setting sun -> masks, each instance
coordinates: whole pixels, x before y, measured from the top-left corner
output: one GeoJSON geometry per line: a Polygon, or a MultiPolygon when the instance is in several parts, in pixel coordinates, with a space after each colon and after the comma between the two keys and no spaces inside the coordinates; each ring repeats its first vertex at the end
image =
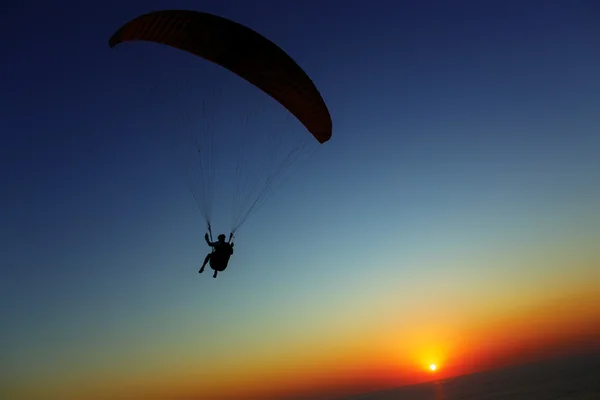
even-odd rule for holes
{"type": "Polygon", "coordinates": [[[435,371],[437,368],[438,367],[434,364],[431,364],[429,367],[431,371],[435,371]]]}

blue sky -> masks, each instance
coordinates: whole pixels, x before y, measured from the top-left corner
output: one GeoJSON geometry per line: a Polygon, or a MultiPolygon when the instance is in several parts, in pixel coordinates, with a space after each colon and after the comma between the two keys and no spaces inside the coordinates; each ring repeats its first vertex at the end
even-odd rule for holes
{"type": "MultiPolygon", "coordinates": [[[[60,3],[12,2],[2,13],[0,28],[5,58],[1,65],[0,124],[3,189],[0,204],[2,340],[9,357],[0,357],[0,368],[26,382],[33,370],[42,375],[101,370],[116,349],[138,369],[150,348],[169,348],[172,355],[182,351],[174,343],[216,339],[215,349],[201,348],[209,359],[223,341],[229,348],[259,346],[266,330],[290,326],[281,344],[309,325],[333,332],[353,324],[348,309],[368,320],[371,309],[394,298],[405,302],[422,284],[424,292],[454,282],[453,290],[490,286],[503,276],[502,289],[523,278],[529,285],[545,270],[560,280],[562,263],[553,270],[544,260],[523,271],[529,260],[572,254],[597,254],[591,238],[599,238],[600,62],[596,3],[583,1],[481,2],[418,2],[358,1],[248,2],[133,1],[60,3]],[[196,9],[227,17],[255,29],[284,48],[312,78],[330,108],[334,136],[315,153],[240,231],[230,267],[216,280],[196,272],[208,248],[203,245],[204,223],[165,141],[199,97],[190,87],[215,86],[225,73],[192,56],[156,46],[130,44],[110,50],[107,39],[121,24],[146,11],[169,8],[196,9]],[[244,339],[233,335],[243,329],[244,339]]],[[[593,273],[583,267],[581,277],[593,273]]]]}

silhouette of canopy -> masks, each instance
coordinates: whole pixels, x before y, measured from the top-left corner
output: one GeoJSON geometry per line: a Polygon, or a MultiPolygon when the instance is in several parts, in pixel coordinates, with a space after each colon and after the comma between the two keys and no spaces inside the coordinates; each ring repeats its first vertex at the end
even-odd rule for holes
{"type": "Polygon", "coordinates": [[[115,32],[108,42],[111,48],[122,42],[137,41],[145,41],[159,43],[183,50],[215,63],[231,71],[263,91],[292,113],[320,143],[328,142],[332,133],[332,121],[326,105],[316,87],[308,76],[289,55],[268,39],[251,29],[228,19],[202,12],[181,10],[164,10],[142,15],[128,22],[115,32]]]}

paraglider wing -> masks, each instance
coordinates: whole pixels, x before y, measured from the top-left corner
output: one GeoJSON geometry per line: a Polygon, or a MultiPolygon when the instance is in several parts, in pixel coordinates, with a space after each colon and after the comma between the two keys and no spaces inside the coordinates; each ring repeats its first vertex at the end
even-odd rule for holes
{"type": "Polygon", "coordinates": [[[330,115],[326,105],[314,84],[308,76],[289,55],[271,41],[249,28],[227,19],[203,12],[180,10],[155,11],[138,17],[125,24],[110,39],[109,44],[111,48],[122,42],[133,41],[148,41],[162,44],[186,51],[222,66],[246,80],[272,97],[296,117],[319,142],[323,143],[330,139],[332,132],[332,124],[330,115]]]}

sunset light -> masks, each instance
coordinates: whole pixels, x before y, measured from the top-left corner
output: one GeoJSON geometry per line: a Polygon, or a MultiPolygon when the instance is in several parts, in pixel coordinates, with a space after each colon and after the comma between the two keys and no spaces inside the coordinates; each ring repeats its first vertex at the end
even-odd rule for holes
{"type": "Polygon", "coordinates": [[[600,1],[474,1],[456,6],[448,1],[375,1],[348,8],[340,1],[215,1],[130,1],[124,2],[74,2],[58,11],[49,0],[2,8],[1,28],[10,36],[0,66],[2,79],[0,156],[2,163],[0,282],[0,400],[350,400],[600,399],[600,112],[600,58],[598,51],[600,1]]]}

